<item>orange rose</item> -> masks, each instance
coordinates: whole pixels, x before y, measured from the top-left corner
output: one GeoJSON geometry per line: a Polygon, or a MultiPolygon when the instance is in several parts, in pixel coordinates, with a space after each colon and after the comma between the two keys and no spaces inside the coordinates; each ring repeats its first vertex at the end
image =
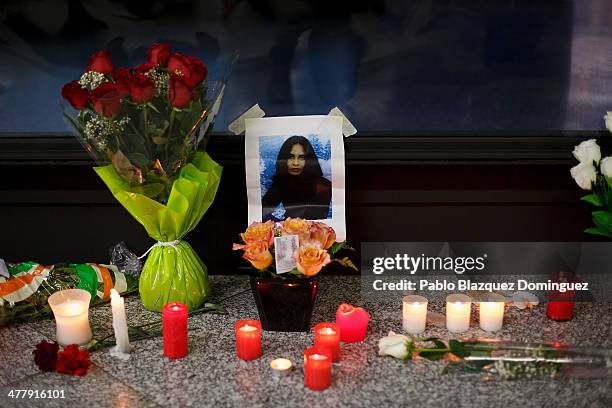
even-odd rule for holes
{"type": "Polygon", "coordinates": [[[336,235],[334,229],[324,223],[318,222],[314,222],[310,229],[310,240],[318,241],[323,249],[329,249],[333,244],[336,240],[336,235]]]}
{"type": "Polygon", "coordinates": [[[330,257],[327,251],[319,246],[318,243],[307,242],[294,252],[294,257],[297,264],[297,268],[299,272],[307,276],[313,276],[319,273],[323,266],[327,265],[330,261],[330,257]]]}
{"type": "Polygon", "coordinates": [[[274,221],[267,221],[263,223],[259,222],[253,222],[247,229],[244,233],[240,234],[242,239],[246,243],[257,241],[261,241],[266,242],[268,246],[272,245],[274,236],[274,221]]]}
{"type": "Polygon", "coordinates": [[[252,266],[259,270],[264,270],[271,265],[273,261],[273,257],[268,248],[269,248],[266,242],[260,241],[254,241],[248,243],[244,245],[238,244],[233,244],[233,250],[243,249],[244,252],[242,257],[251,263],[252,266]]]}
{"type": "Polygon", "coordinates": [[[311,225],[311,222],[300,218],[292,218],[290,217],[282,222],[282,235],[296,235],[300,238],[300,242],[303,240],[308,238],[311,225]]]}

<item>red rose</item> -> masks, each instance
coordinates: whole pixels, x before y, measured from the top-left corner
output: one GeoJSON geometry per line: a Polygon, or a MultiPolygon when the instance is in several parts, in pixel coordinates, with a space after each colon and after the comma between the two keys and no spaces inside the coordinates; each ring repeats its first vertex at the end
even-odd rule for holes
{"type": "Polygon", "coordinates": [[[64,85],[61,92],[62,97],[68,101],[73,107],[80,110],[86,108],[89,103],[89,91],[81,87],[81,85],[75,80],[64,85]]]}
{"type": "Polygon", "coordinates": [[[177,74],[183,77],[190,86],[194,87],[204,80],[207,75],[207,69],[201,60],[194,57],[188,56],[178,53],[174,53],[168,60],[167,69],[172,74],[177,74]]]}
{"type": "Polygon", "coordinates": [[[208,71],[207,68],[201,60],[197,58],[190,56],[186,56],[190,64],[191,72],[190,76],[194,87],[204,80],[207,76],[208,71]]]}
{"type": "Polygon", "coordinates": [[[146,62],[135,67],[135,72],[144,74],[145,73],[155,68],[155,64],[154,64],[150,62],[146,62]]]}
{"type": "Polygon", "coordinates": [[[104,74],[113,74],[114,68],[111,57],[109,52],[105,50],[94,53],[90,58],[88,66],[86,71],[93,71],[98,72],[104,74]]]}
{"type": "Polygon", "coordinates": [[[86,374],[90,366],[89,354],[87,350],[81,350],[77,344],[73,344],[64,347],[63,351],[58,353],[55,369],[57,372],[65,374],[82,376],[86,374]]]}
{"type": "Polygon", "coordinates": [[[170,55],[171,49],[171,45],[163,43],[162,44],[156,43],[151,46],[147,52],[148,60],[151,63],[155,65],[166,65],[167,62],[170,55]]]}
{"type": "Polygon", "coordinates": [[[194,92],[191,86],[185,79],[186,78],[176,75],[171,75],[168,86],[168,98],[171,105],[178,108],[183,108],[189,105],[190,102],[194,96],[194,92]]]}
{"type": "Polygon", "coordinates": [[[126,96],[130,94],[130,89],[129,82],[131,75],[129,69],[125,68],[119,68],[113,72],[112,76],[116,84],[121,97],[126,96]]]}
{"type": "Polygon", "coordinates": [[[139,104],[143,104],[151,100],[155,95],[155,85],[153,81],[149,78],[143,74],[137,73],[130,78],[129,83],[130,92],[131,98],[135,103],[139,104]]]}
{"type": "Polygon", "coordinates": [[[49,372],[55,371],[56,364],[59,346],[56,342],[50,343],[45,340],[40,341],[33,352],[35,362],[42,371],[49,372]]]}
{"type": "Polygon", "coordinates": [[[119,111],[120,107],[120,93],[116,84],[107,82],[98,86],[93,92],[92,98],[95,111],[99,114],[106,117],[111,117],[119,111]]]}

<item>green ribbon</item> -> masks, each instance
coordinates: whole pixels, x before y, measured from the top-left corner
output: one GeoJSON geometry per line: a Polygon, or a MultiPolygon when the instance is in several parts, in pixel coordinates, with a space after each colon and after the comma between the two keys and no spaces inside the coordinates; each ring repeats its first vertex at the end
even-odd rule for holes
{"type": "Polygon", "coordinates": [[[20,273],[29,271],[31,268],[38,265],[38,263],[31,261],[27,262],[23,262],[8,268],[9,270],[9,275],[14,276],[20,273]]]}
{"type": "Polygon", "coordinates": [[[96,296],[98,287],[98,281],[97,274],[93,267],[89,265],[83,264],[77,264],[75,265],[69,265],[75,268],[79,276],[79,281],[76,288],[83,289],[87,291],[92,295],[92,299],[96,296]]]}

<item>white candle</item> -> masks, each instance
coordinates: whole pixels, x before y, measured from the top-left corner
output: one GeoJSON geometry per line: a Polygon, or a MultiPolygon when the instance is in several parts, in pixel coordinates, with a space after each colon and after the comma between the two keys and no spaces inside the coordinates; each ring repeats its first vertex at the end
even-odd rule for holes
{"type": "Polygon", "coordinates": [[[69,289],[56,292],[48,298],[48,302],[53,312],[56,323],[56,334],[57,342],[63,345],[75,344],[82,345],[87,343],[92,339],[92,334],[88,318],[88,310],[91,297],[90,293],[82,289],[69,289]]]}
{"type": "Polygon", "coordinates": [[[270,364],[272,371],[273,376],[277,378],[280,377],[285,376],[289,374],[293,367],[292,363],[289,359],[283,358],[278,358],[273,360],[270,364]]]}
{"type": "Polygon", "coordinates": [[[425,297],[417,295],[408,295],[403,298],[403,328],[407,333],[416,334],[423,332],[426,326],[427,309],[428,301],[425,297]]]}
{"type": "Polygon", "coordinates": [[[505,303],[505,299],[502,295],[494,293],[486,293],[481,296],[479,303],[479,320],[480,328],[485,331],[492,332],[500,330],[502,328],[504,315],[505,303]]]}
{"type": "Polygon", "coordinates": [[[111,289],[111,303],[113,319],[113,326],[116,342],[116,346],[115,350],[122,353],[129,353],[131,349],[126,318],[124,300],[115,289],[111,289]]]}
{"type": "Polygon", "coordinates": [[[449,331],[458,333],[468,331],[470,324],[471,304],[471,300],[470,296],[459,294],[448,295],[446,299],[446,326],[449,331]]]}

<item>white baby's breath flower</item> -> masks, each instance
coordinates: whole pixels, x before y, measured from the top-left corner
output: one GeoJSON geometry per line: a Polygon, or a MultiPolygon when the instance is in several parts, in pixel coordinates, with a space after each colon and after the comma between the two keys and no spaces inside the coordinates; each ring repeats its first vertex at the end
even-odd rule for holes
{"type": "Polygon", "coordinates": [[[612,111],[608,111],[604,117],[605,125],[607,129],[611,132],[612,132],[612,111]]]}
{"type": "Polygon", "coordinates": [[[608,157],[603,158],[600,163],[600,169],[603,175],[609,178],[612,178],[612,156],[608,156],[608,157]]]}
{"type": "Polygon", "coordinates": [[[569,171],[579,187],[585,190],[592,190],[592,184],[596,179],[597,174],[595,168],[592,164],[586,163],[580,163],[574,167],[569,171]]]}
{"type": "Polygon", "coordinates": [[[81,86],[81,87],[89,90],[93,90],[97,88],[101,84],[108,81],[105,75],[101,73],[93,71],[90,71],[83,73],[78,82],[81,86]]]}
{"type": "Polygon", "coordinates": [[[601,153],[600,148],[594,138],[589,140],[585,141],[576,146],[573,152],[574,157],[581,163],[591,164],[594,162],[598,163],[601,158],[601,153]]]}

